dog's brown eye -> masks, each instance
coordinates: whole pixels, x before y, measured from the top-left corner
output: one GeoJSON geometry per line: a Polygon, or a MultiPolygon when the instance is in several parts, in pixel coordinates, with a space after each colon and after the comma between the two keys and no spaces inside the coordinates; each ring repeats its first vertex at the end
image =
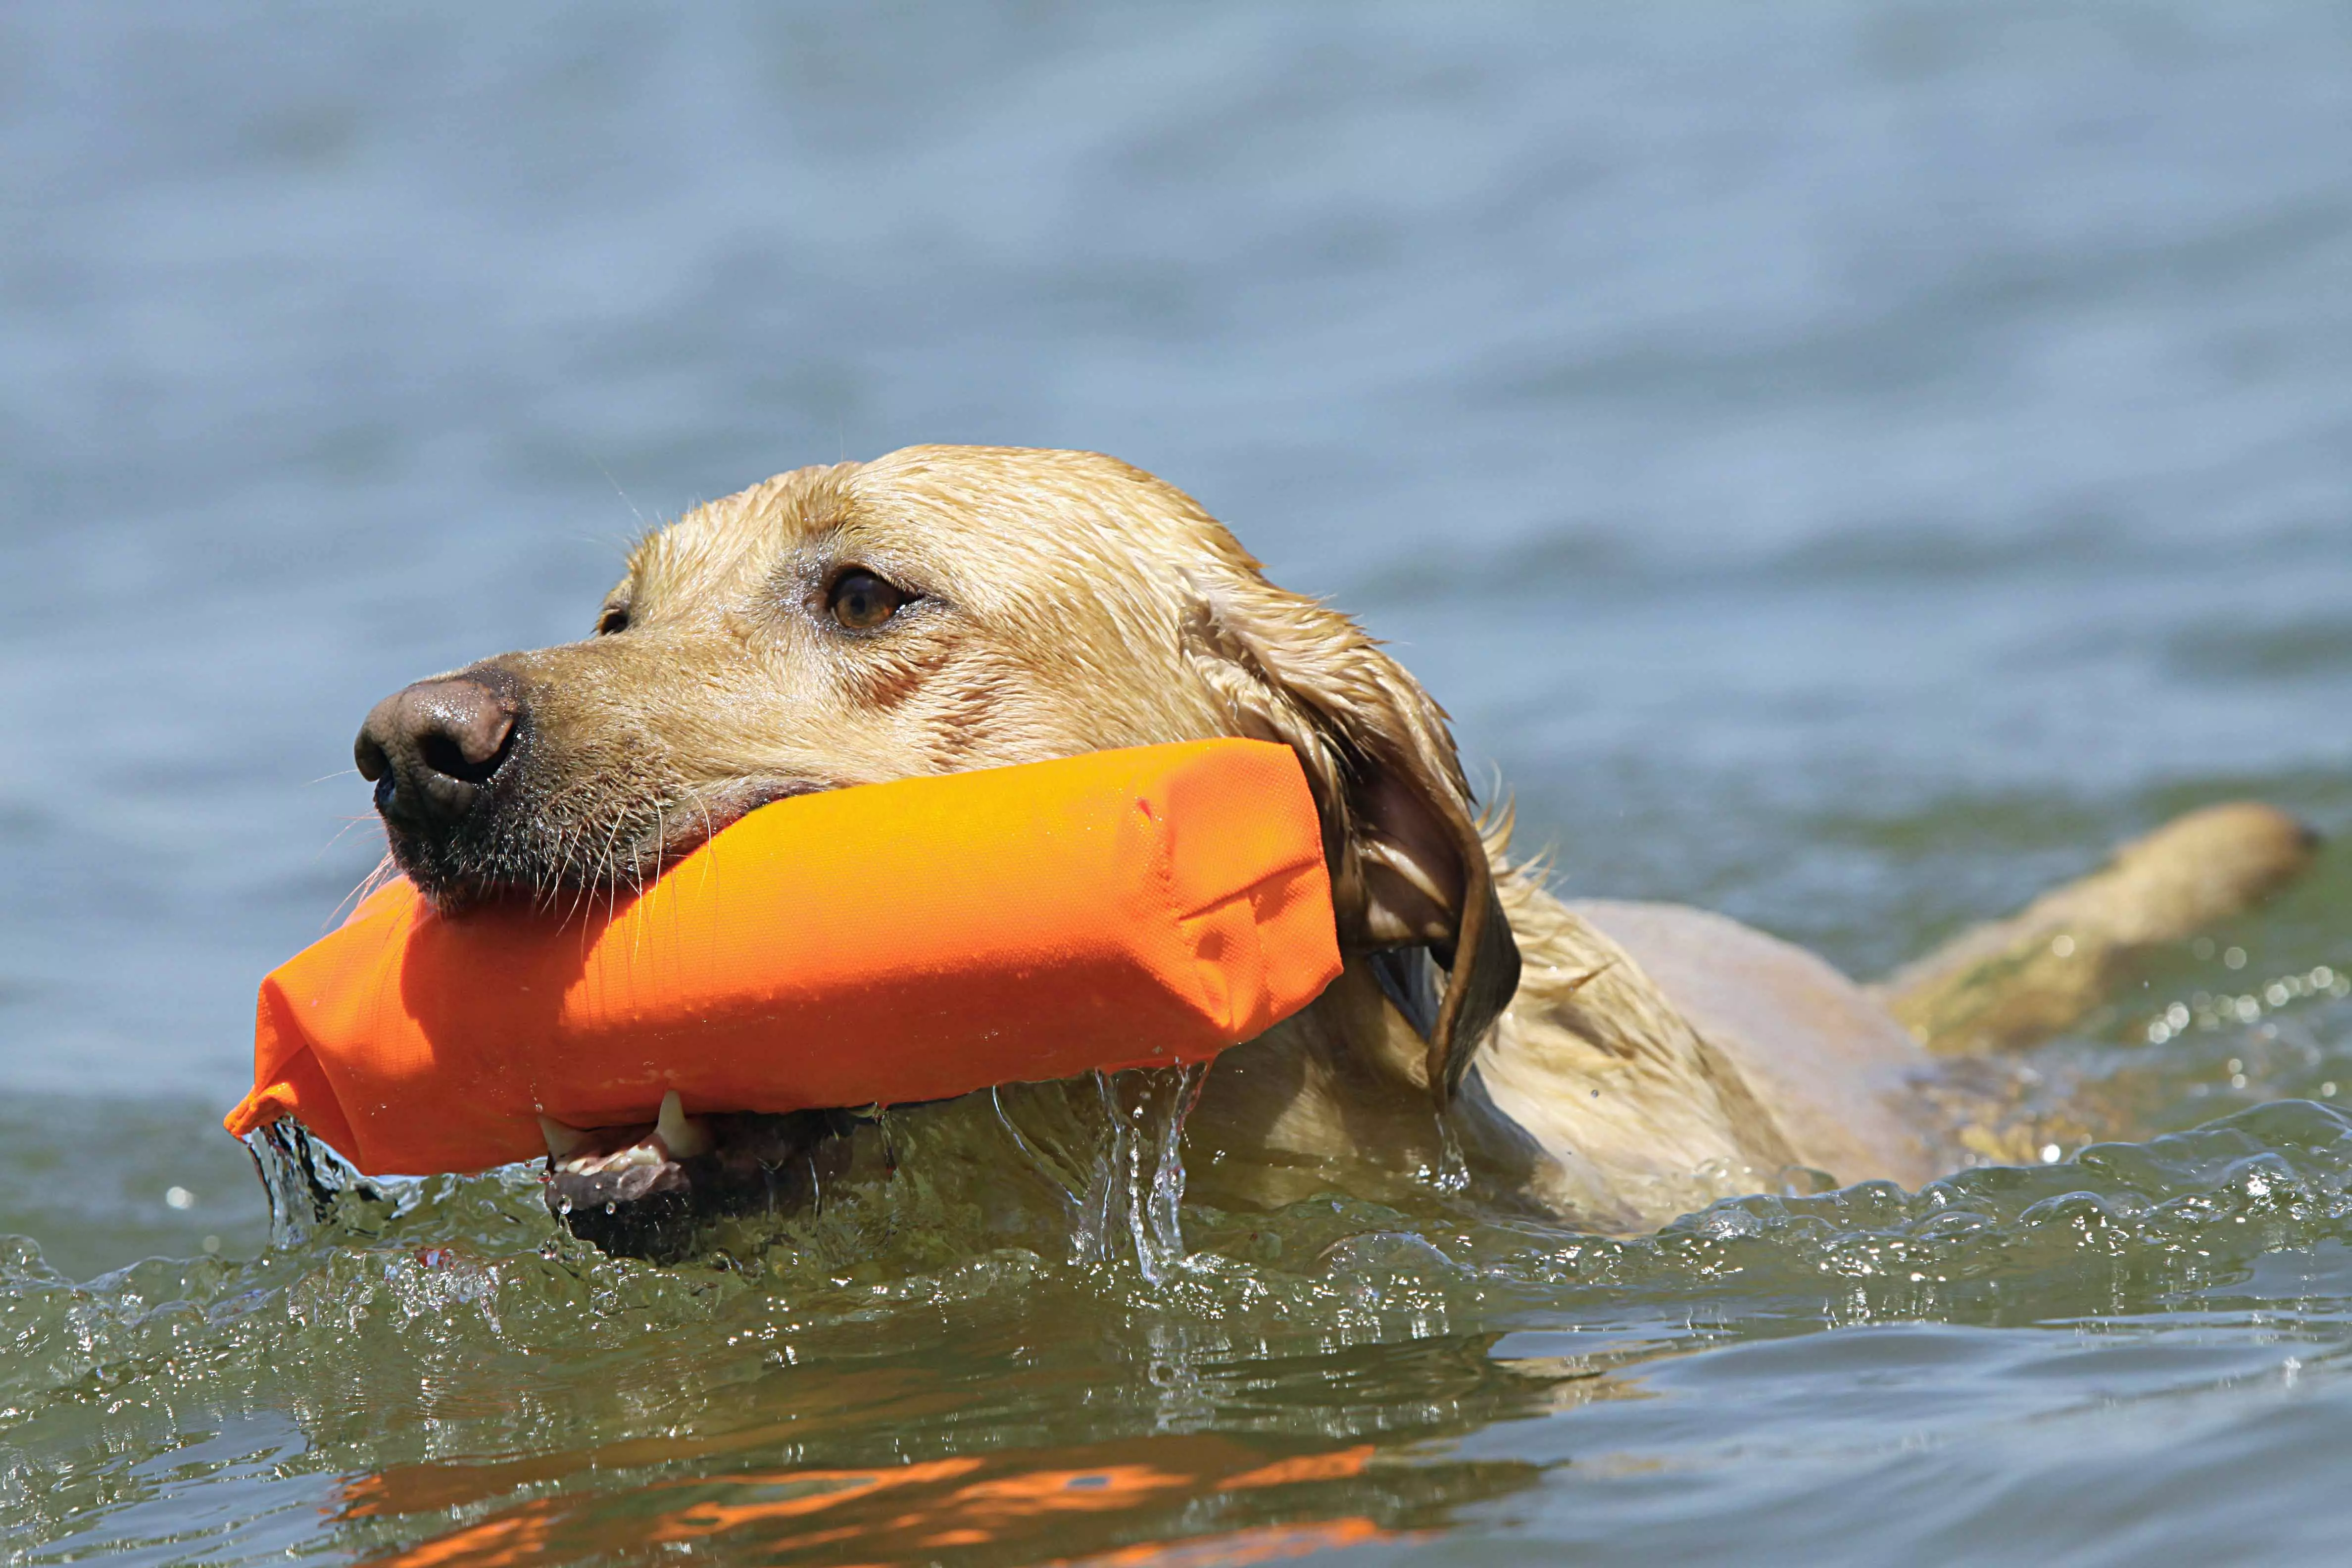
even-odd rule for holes
{"type": "Polygon", "coordinates": [[[829,609],[835,621],[846,629],[860,630],[872,629],[887,622],[902,606],[906,597],[896,586],[868,572],[853,570],[838,578],[829,595],[829,609]]]}
{"type": "Polygon", "coordinates": [[[625,631],[630,624],[629,613],[625,607],[615,606],[606,608],[596,622],[595,632],[597,636],[607,636],[625,631]]]}

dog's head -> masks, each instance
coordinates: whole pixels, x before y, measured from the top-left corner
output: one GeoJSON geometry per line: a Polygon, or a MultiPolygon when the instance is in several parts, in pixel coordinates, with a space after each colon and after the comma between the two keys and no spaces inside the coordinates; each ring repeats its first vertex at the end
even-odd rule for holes
{"type": "Polygon", "coordinates": [[[1233,734],[1283,742],[1299,755],[1321,808],[1343,949],[1360,953],[1427,950],[1449,982],[1417,1023],[1428,1040],[1432,1087],[1443,1097],[1517,985],[1518,961],[1444,715],[1416,683],[1344,616],[1266,583],[1255,560],[1190,498],[1133,468],[1094,453],[934,447],[908,448],[871,463],[800,469],[698,510],[641,542],[584,641],[490,659],[394,693],[371,713],[355,747],[403,871],[446,910],[498,897],[532,896],[561,908],[631,889],[709,836],[758,805],[803,792],[1053,758],[1097,750],[1233,734]]]}

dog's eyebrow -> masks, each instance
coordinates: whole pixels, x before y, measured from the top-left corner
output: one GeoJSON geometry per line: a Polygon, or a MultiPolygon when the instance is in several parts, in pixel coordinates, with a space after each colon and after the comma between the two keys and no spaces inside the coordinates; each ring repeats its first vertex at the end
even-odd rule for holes
{"type": "Polygon", "coordinates": [[[933,575],[883,542],[852,537],[853,530],[838,521],[795,542],[770,576],[787,598],[806,600],[820,593],[830,580],[846,569],[865,569],[912,596],[945,605],[954,602],[933,575]]]}

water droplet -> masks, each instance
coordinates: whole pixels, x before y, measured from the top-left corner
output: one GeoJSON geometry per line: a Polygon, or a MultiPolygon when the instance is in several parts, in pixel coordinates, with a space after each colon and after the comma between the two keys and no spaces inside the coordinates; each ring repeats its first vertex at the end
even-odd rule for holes
{"type": "Polygon", "coordinates": [[[2247,961],[2247,955],[2243,948],[2232,945],[2224,951],[2222,960],[2226,968],[2234,971],[2243,968],[2247,961]]]}
{"type": "Polygon", "coordinates": [[[222,1249],[222,1240],[217,1235],[206,1235],[202,1240],[202,1249],[208,1255],[217,1255],[222,1249]]]}
{"type": "Polygon", "coordinates": [[[2051,952],[2057,957],[2063,958],[2072,956],[2075,950],[2074,939],[2070,934],[2060,934],[2051,942],[2051,952]]]}
{"type": "Polygon", "coordinates": [[[2042,1146],[2040,1152],[2042,1162],[2046,1163],[2055,1163],[2061,1159],[2063,1152],[2059,1144],[2049,1143],[2042,1146]]]}
{"type": "Polygon", "coordinates": [[[168,1188],[164,1195],[164,1203],[172,1209],[184,1211],[193,1207],[196,1196],[187,1188],[175,1184],[168,1188]]]}

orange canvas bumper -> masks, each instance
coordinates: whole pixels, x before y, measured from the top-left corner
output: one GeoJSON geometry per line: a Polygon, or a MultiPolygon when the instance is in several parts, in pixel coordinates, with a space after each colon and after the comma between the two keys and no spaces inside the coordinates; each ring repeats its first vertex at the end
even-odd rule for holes
{"type": "Polygon", "coordinates": [[[1206,1059],[1303,1008],[1340,972],[1318,819],[1297,759],[1286,748],[1259,742],[1215,741],[1093,753],[1061,761],[814,794],[764,806],[718,834],[633,900],[559,916],[500,906],[444,920],[404,880],[373,894],[344,926],[271,973],[257,1000],[255,1089],[225,1121],[237,1136],[293,1113],[369,1174],[469,1172],[541,1154],[541,1112],[581,1128],[652,1121],[666,1090],[678,1089],[688,1113],[845,1107],[944,1098],[1003,1082],[1206,1059]]]}

